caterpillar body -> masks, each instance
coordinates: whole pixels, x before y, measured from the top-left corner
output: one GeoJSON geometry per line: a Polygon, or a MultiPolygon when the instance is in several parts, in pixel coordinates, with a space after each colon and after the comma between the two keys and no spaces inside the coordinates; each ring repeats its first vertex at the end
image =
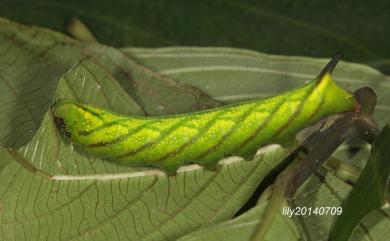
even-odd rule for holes
{"type": "Polygon", "coordinates": [[[52,112],[55,120],[62,131],[69,136],[72,142],[88,153],[126,165],[145,166],[155,166],[163,169],[169,174],[174,174],[180,166],[190,163],[196,163],[213,170],[221,158],[230,155],[236,155],[247,158],[254,154],[259,147],[268,144],[276,143],[284,145],[294,140],[295,134],[302,129],[311,125],[320,119],[336,113],[356,110],[358,104],[353,95],[336,84],[330,74],[343,54],[337,54],[314,80],[296,89],[265,99],[258,99],[212,109],[185,114],[154,117],[128,116],[115,113],[88,105],[80,104],[71,100],[59,101],[53,105],[52,112]]]}

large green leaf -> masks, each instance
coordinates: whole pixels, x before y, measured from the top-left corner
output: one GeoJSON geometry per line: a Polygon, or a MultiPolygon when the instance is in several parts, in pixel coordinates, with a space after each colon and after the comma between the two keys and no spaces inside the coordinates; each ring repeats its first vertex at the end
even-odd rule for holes
{"type": "MultiPolygon", "coordinates": [[[[228,219],[236,212],[249,197],[259,183],[271,169],[284,159],[290,152],[280,148],[261,153],[257,160],[248,162],[233,157],[225,161],[229,164],[214,172],[200,170],[184,171],[173,177],[167,177],[160,172],[137,169],[119,165],[88,156],[75,150],[60,137],[47,105],[46,112],[42,114],[40,126],[31,140],[19,148],[1,148],[0,157],[0,187],[1,218],[0,240],[73,240],[106,240],[109,235],[117,240],[150,240],[173,239],[202,226],[228,219]]],[[[218,105],[218,103],[194,87],[176,82],[135,63],[123,55],[120,51],[100,45],[85,45],[74,41],[74,46],[81,54],[61,77],[59,81],[55,79],[56,92],[49,92],[44,88],[36,88],[20,85],[26,99],[34,90],[39,93],[40,98],[48,102],[60,98],[71,98],[108,108],[124,113],[153,114],[176,113],[218,105]]],[[[52,37],[52,33],[37,28],[31,29],[2,20],[3,28],[21,38],[17,39],[28,47],[30,42],[35,40],[28,35],[32,30],[38,36],[52,37]]],[[[15,54],[15,60],[2,59],[6,65],[16,64],[22,69],[34,68],[21,61],[28,56],[15,54]]],[[[28,127],[17,127],[3,126],[1,133],[21,133],[35,130],[28,127]]],[[[10,113],[23,116],[23,112],[13,113],[15,111],[28,109],[28,105],[2,112],[0,118],[6,118],[10,113]]],[[[17,52],[20,45],[2,41],[0,46],[9,46],[10,50],[17,52]]],[[[11,88],[3,90],[12,100],[17,101],[17,96],[11,96],[11,88]]],[[[58,35],[57,45],[71,41],[58,35]]],[[[25,78],[39,86],[41,78],[25,78]]],[[[18,83],[19,78],[11,75],[12,79],[11,83],[18,83]]],[[[19,136],[13,136],[15,143],[19,136]]]]}
{"type": "Polygon", "coordinates": [[[344,212],[336,221],[330,236],[330,239],[336,241],[341,241],[347,239],[360,221],[365,216],[370,212],[374,211],[382,207],[386,202],[386,198],[385,196],[388,191],[389,185],[387,182],[390,172],[390,166],[388,162],[390,159],[390,126],[386,125],[383,129],[380,135],[373,145],[372,152],[370,157],[360,177],[350,195],[343,203],[344,212]]]}
{"type": "MultiPolygon", "coordinates": [[[[280,209],[276,216],[263,240],[265,241],[284,240],[288,241],[299,240],[317,241],[320,240],[328,240],[328,235],[332,224],[337,216],[329,215],[311,215],[297,216],[293,215],[291,219],[286,215],[282,215],[283,207],[288,207],[285,203],[280,209]]],[[[262,225],[264,221],[264,213],[269,202],[266,192],[259,200],[258,205],[240,216],[231,220],[200,229],[182,237],[179,241],[222,241],[226,240],[233,241],[250,241],[251,234],[258,225],[262,225]]],[[[320,170],[301,187],[296,194],[293,202],[295,207],[301,207],[312,208],[313,211],[315,207],[340,207],[341,202],[348,194],[353,186],[346,183],[330,173],[324,174],[324,170],[320,170]]],[[[363,220],[354,232],[349,240],[353,241],[366,240],[386,240],[390,232],[389,226],[390,222],[389,216],[390,208],[385,209],[380,209],[373,212],[363,220]]]]}
{"type": "MultiPolygon", "coordinates": [[[[3,108],[0,114],[0,138],[2,145],[10,148],[0,147],[0,240],[47,240],[89,240],[171,240],[207,226],[229,220],[243,205],[266,175],[291,152],[274,146],[262,151],[253,162],[245,162],[233,157],[223,161],[224,165],[216,173],[190,167],[173,177],[165,177],[161,172],[126,167],[88,156],[75,150],[60,137],[49,110],[50,103],[59,98],[71,98],[124,113],[155,115],[188,112],[199,109],[220,105],[219,101],[233,102],[286,90],[313,78],[321,68],[324,61],[307,58],[276,57],[253,52],[231,49],[190,48],[144,49],[117,49],[98,44],[87,44],[70,39],[60,34],[38,28],[31,28],[0,20],[0,50],[8,54],[0,55],[0,74],[8,80],[0,83],[9,88],[0,88],[0,102],[3,108]],[[40,72],[53,71],[52,75],[40,78],[40,72]],[[35,124],[32,116],[38,120],[35,124]]],[[[389,80],[373,69],[356,64],[341,64],[336,75],[344,74],[343,79],[348,90],[367,83],[376,88],[380,98],[376,116],[380,123],[388,122],[390,109],[386,94],[389,90],[389,80]]]]}
{"type": "MultiPolygon", "coordinates": [[[[82,240],[106,240],[109,236],[116,240],[171,240],[197,228],[219,222],[231,217],[238,210],[261,180],[287,153],[282,150],[269,152],[260,156],[254,161],[250,162],[234,159],[228,159],[229,164],[214,172],[208,172],[201,170],[180,173],[173,177],[168,178],[164,175],[147,176],[151,174],[144,171],[135,172],[128,168],[108,163],[101,160],[89,158],[72,152],[71,147],[62,145],[40,132],[32,143],[17,151],[13,151],[2,148],[0,153],[1,159],[0,180],[2,184],[0,190],[2,213],[0,232],[0,240],[82,240]]],[[[48,128],[45,133],[53,132],[55,128],[48,128]]]]}
{"type": "Polygon", "coordinates": [[[41,25],[61,31],[65,31],[64,23],[72,17],[77,17],[84,21],[91,29],[98,39],[104,43],[117,46],[136,46],[147,47],[170,46],[224,46],[244,48],[275,54],[326,57],[331,55],[338,50],[345,52],[347,60],[370,64],[389,73],[389,65],[390,49],[388,43],[390,18],[388,14],[390,7],[389,3],[385,1],[369,1],[359,0],[352,3],[333,0],[314,4],[310,1],[255,1],[223,0],[210,2],[204,0],[191,2],[175,0],[167,0],[155,2],[139,0],[124,1],[62,0],[19,1],[9,0],[2,0],[0,11],[1,15],[26,23],[41,25]]]}
{"type": "MultiPolygon", "coordinates": [[[[251,235],[256,227],[263,221],[263,216],[266,210],[267,205],[269,201],[265,199],[255,207],[236,218],[208,227],[203,228],[184,236],[179,239],[179,241],[251,241],[251,235]]],[[[283,215],[279,211],[273,221],[268,233],[264,236],[264,241],[296,241],[300,240],[304,237],[292,219],[283,215]]]]}

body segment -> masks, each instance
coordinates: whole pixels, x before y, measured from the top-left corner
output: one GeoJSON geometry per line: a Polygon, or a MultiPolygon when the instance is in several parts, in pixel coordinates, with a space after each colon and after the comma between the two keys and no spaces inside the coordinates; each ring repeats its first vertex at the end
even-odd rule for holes
{"type": "Polygon", "coordinates": [[[242,103],[193,113],[158,117],[125,116],[71,101],[63,101],[55,104],[53,113],[57,121],[70,136],[72,142],[78,145],[87,152],[117,162],[128,165],[162,167],[167,173],[174,173],[179,167],[188,163],[197,163],[209,168],[214,168],[220,159],[228,155],[237,155],[245,157],[249,157],[255,153],[258,148],[264,145],[274,143],[285,144],[294,139],[294,135],[300,130],[314,123],[322,118],[338,112],[353,111],[357,104],[353,95],[335,84],[332,80],[330,74],[338,59],[333,59],[315,80],[297,89],[272,97],[260,100],[253,100],[242,103]]]}

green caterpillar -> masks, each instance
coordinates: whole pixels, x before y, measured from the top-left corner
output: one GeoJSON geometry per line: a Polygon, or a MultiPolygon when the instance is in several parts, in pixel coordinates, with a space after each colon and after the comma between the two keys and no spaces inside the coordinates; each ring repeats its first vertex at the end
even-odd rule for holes
{"type": "Polygon", "coordinates": [[[52,110],[54,118],[60,128],[76,144],[84,151],[125,165],[148,166],[162,167],[168,174],[174,174],[180,166],[190,163],[197,163],[207,168],[212,169],[216,168],[218,160],[229,155],[237,155],[247,158],[255,154],[256,150],[263,145],[274,143],[285,145],[294,140],[295,134],[302,129],[314,123],[320,119],[335,113],[357,110],[358,104],[354,96],[349,92],[340,87],[332,81],[331,73],[343,54],[337,54],[314,80],[301,87],[282,94],[264,99],[259,99],[208,110],[185,114],[155,117],[126,116],[86,105],[80,104],[70,100],[55,103],[52,110]]]}

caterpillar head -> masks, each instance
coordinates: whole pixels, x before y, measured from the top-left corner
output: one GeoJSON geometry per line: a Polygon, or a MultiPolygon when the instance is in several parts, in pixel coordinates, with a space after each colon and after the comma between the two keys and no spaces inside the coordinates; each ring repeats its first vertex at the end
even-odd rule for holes
{"type": "Polygon", "coordinates": [[[87,106],[81,105],[75,102],[70,100],[64,101],[58,101],[53,104],[52,109],[54,120],[57,126],[64,135],[69,137],[73,140],[77,140],[81,132],[87,132],[92,129],[96,128],[102,125],[102,121],[100,116],[87,106]]]}

